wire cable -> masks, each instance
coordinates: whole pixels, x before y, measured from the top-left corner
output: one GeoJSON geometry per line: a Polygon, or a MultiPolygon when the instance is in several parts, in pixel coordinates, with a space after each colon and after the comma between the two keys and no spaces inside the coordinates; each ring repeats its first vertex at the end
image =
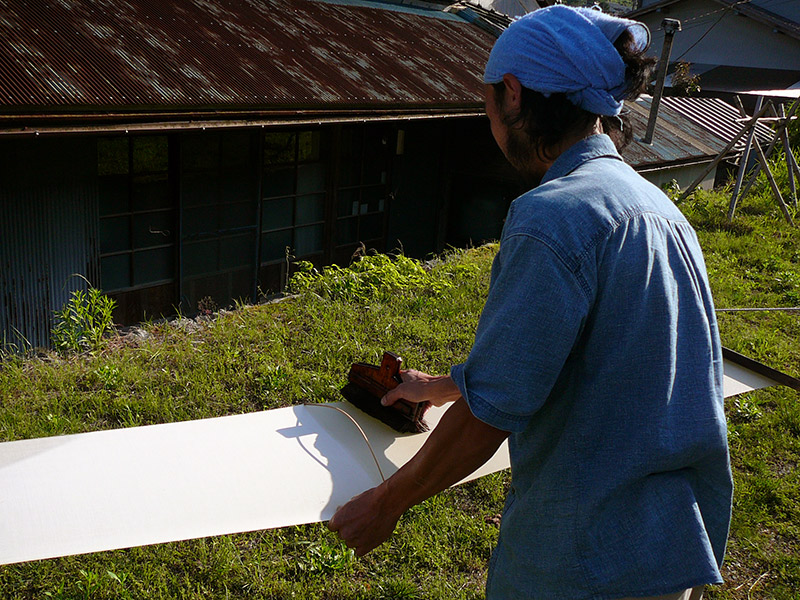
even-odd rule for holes
{"type": "Polygon", "coordinates": [[[301,406],[311,406],[327,408],[335,410],[346,416],[355,426],[361,434],[371,454],[383,482],[387,481],[386,480],[376,455],[366,434],[358,423],[350,414],[338,407],[331,404],[324,404],[307,402],[303,402],[301,406]]]}
{"type": "Polygon", "coordinates": [[[782,311],[787,312],[800,311],[800,306],[796,307],[789,307],[767,308],[718,308],[714,311],[721,312],[759,312],[766,311],[777,312],[782,311]]]}

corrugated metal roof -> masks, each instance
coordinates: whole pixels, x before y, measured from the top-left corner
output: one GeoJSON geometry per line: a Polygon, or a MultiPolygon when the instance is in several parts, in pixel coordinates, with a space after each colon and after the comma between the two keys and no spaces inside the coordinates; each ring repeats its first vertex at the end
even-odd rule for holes
{"type": "Polygon", "coordinates": [[[0,0],[0,105],[5,112],[74,113],[112,110],[221,109],[335,108],[438,107],[479,107],[482,102],[481,74],[495,37],[457,16],[445,12],[373,2],[292,0],[183,0],[177,3],[157,0],[0,0]]]}
{"type": "MultiPolygon", "coordinates": [[[[666,106],[679,113],[704,129],[709,131],[725,142],[726,144],[734,138],[744,124],[741,120],[741,115],[737,108],[718,98],[690,97],[670,97],[662,97],[662,106],[666,106]]],[[[759,122],[756,126],[756,137],[763,144],[768,144],[773,136],[773,129],[759,122]]],[[[745,148],[746,138],[742,138],[733,148],[734,152],[740,152],[745,148]]]]}
{"type": "Polygon", "coordinates": [[[634,131],[634,141],[625,148],[622,154],[628,163],[638,169],[668,165],[689,163],[712,159],[724,149],[727,141],[710,131],[699,126],[671,107],[662,99],[652,144],[645,144],[639,141],[646,131],[652,97],[643,96],[634,102],[626,102],[625,106],[634,131]]]}

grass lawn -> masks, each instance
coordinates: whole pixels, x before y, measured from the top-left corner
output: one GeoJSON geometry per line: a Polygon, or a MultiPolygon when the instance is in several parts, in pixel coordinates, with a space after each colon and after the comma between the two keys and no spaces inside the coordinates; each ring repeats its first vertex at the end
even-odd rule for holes
{"type": "MultiPolygon", "coordinates": [[[[213,317],[150,324],[129,334],[112,338],[101,352],[64,357],[51,353],[25,359],[9,357],[0,365],[0,437],[2,441],[194,419],[262,410],[307,401],[335,401],[352,361],[378,362],[384,349],[399,351],[408,366],[437,374],[467,356],[486,292],[494,247],[490,246],[443,256],[428,271],[411,261],[372,261],[369,272],[341,271],[296,299],[224,312],[213,317]]],[[[494,541],[509,474],[499,473],[441,494],[405,514],[392,540],[365,558],[357,559],[319,524],[0,567],[0,599],[44,599],[156,598],[463,599],[482,598],[487,563],[494,541]]],[[[736,482],[734,517],[723,586],[709,591],[706,597],[719,599],[800,598],[800,405],[797,391],[775,387],[728,400],[730,439],[736,482]]],[[[800,306],[800,232],[788,226],[764,192],[746,199],[732,225],[724,221],[728,201],[723,194],[698,193],[680,206],[699,231],[718,308],[800,306]]],[[[800,312],[719,312],[723,344],[795,376],[800,376],[800,312]]]]}

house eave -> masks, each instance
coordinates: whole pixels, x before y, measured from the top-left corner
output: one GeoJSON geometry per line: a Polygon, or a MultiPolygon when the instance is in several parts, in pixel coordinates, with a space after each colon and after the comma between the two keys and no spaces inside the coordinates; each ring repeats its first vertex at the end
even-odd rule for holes
{"type": "Polygon", "coordinates": [[[259,128],[289,126],[316,126],[334,124],[378,122],[401,122],[423,120],[486,117],[483,108],[476,106],[449,108],[392,109],[363,111],[315,111],[311,110],[252,112],[227,112],[125,113],[61,114],[44,116],[33,114],[0,117],[0,137],[21,136],[101,134],[121,134],[229,129],[236,128],[259,128]]]}
{"type": "MultiPolygon", "coordinates": [[[[800,39],[800,24],[789,21],[762,8],[733,0],[712,0],[715,2],[738,14],[752,19],[772,28],[775,32],[787,35],[796,39],[800,39]]],[[[631,11],[626,14],[626,18],[636,19],[643,15],[658,11],[671,5],[681,2],[683,0],[663,0],[649,6],[631,11]]]]}

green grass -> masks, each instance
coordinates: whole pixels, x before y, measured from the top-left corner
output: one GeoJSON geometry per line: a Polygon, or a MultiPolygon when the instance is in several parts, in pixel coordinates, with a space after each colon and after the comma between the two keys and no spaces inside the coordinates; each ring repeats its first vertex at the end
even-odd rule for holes
{"type": "MultiPolygon", "coordinates": [[[[68,357],[50,353],[24,359],[9,357],[0,365],[0,437],[2,441],[176,421],[264,410],[309,400],[323,402],[336,400],[351,362],[378,362],[385,348],[400,352],[408,366],[440,374],[467,355],[485,296],[494,247],[485,247],[443,256],[425,273],[406,264],[400,276],[384,261],[367,286],[349,279],[319,288],[299,280],[300,298],[197,318],[152,324],[110,340],[101,351],[68,357]]],[[[486,565],[497,534],[497,516],[501,511],[509,474],[499,473],[443,493],[406,513],[391,541],[363,559],[357,559],[322,525],[309,525],[0,567],[0,599],[200,598],[281,599],[482,599],[486,565]]],[[[728,411],[736,490],[732,535],[724,571],[727,582],[706,594],[715,599],[800,598],[800,407],[796,391],[775,387],[728,400],[728,411]]],[[[697,228],[706,257],[718,308],[797,306],[800,302],[800,233],[786,223],[762,187],[757,195],[746,198],[732,224],[726,223],[726,195],[699,192],[680,206],[697,228]]],[[[719,314],[723,344],[800,377],[800,313],[723,313],[719,314]]]]}
{"type": "MultiPolygon", "coordinates": [[[[719,599],[800,599],[800,407],[799,393],[784,387],[775,387],[728,399],[729,438],[735,483],[735,492],[731,536],[723,572],[727,583],[712,590],[707,597],[719,599]]],[[[800,307],[800,230],[787,224],[765,184],[761,182],[753,195],[742,200],[732,224],[726,218],[730,194],[699,192],[679,206],[696,227],[704,252],[717,308],[766,307],[800,307]]],[[[800,312],[719,312],[720,333],[724,345],[796,377],[800,377],[800,312]]],[[[778,176],[786,190],[786,173],[778,168],[778,176]]]]}

